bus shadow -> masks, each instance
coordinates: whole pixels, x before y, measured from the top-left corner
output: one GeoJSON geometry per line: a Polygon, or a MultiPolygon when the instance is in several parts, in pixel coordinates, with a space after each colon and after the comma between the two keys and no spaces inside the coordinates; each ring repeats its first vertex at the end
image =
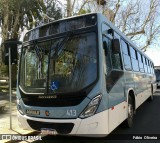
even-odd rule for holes
{"type": "Polygon", "coordinates": [[[154,92],[156,93],[160,93],[160,90],[156,91],[154,92]]]}
{"type": "Polygon", "coordinates": [[[109,139],[111,138],[105,137],[98,138],[96,137],[91,137],[93,138],[89,137],[77,137],[69,136],[71,137],[67,136],[55,136],[49,135],[44,137],[43,136],[42,141],[36,141],[33,143],[39,143],[43,142],[48,143],[53,143],[54,140],[54,143],[65,143],[63,142],[68,143],[113,143],[113,141],[115,142],[115,140],[111,140],[109,139]]]}

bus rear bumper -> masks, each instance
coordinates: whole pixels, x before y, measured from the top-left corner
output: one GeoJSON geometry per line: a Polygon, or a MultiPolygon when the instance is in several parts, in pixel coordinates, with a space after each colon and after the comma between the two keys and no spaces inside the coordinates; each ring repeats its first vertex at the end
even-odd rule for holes
{"type": "MultiPolygon", "coordinates": [[[[70,132],[64,135],[80,136],[93,137],[103,137],[107,135],[108,133],[108,122],[107,111],[105,111],[100,113],[99,113],[91,117],[84,119],[77,118],[77,119],[43,119],[39,118],[31,117],[25,115],[21,115],[19,112],[17,113],[19,125],[22,128],[30,130],[35,130],[34,128],[29,125],[28,120],[39,123],[39,125],[44,123],[51,124],[65,124],[66,123],[70,124],[70,123],[74,124],[73,128],[72,128],[71,132],[70,132]]],[[[45,128],[45,127],[46,126],[42,127],[45,128]]],[[[65,128],[65,127],[66,126],[62,127],[65,128]]],[[[59,134],[61,134],[60,132],[59,134]]]]}

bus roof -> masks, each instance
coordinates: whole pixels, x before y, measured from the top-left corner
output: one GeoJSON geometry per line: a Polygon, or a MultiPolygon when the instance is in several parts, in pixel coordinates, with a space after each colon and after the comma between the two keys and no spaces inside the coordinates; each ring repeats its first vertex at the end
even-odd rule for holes
{"type": "Polygon", "coordinates": [[[29,33],[29,32],[34,30],[40,28],[44,27],[48,25],[48,26],[52,24],[53,23],[59,22],[67,20],[70,20],[76,18],[83,17],[89,15],[87,16],[91,15],[95,15],[93,14],[97,15],[97,16],[102,18],[102,21],[103,19],[105,23],[109,26],[119,35],[132,46],[137,49],[140,53],[144,54],[149,60],[153,62],[149,57],[136,46],[135,43],[134,43],[124,34],[110,21],[109,21],[107,17],[101,13],[87,13],[89,14],[84,14],[76,16],[69,17],[53,21],[50,22],[46,24],[38,26],[35,28],[30,30],[25,34],[29,33]]]}

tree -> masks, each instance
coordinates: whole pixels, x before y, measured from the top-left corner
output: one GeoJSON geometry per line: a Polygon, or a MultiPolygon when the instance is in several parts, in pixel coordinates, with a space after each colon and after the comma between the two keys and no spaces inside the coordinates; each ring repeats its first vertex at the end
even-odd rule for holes
{"type": "Polygon", "coordinates": [[[133,41],[135,41],[138,46],[144,51],[146,51],[146,50],[156,38],[158,35],[160,28],[159,19],[160,17],[158,17],[158,8],[160,5],[160,0],[152,0],[143,2],[139,0],[134,1],[130,1],[126,2],[126,0],[123,1],[117,0],[117,2],[114,9],[112,9],[114,13],[114,16],[111,20],[123,33],[133,41]],[[142,41],[143,38],[143,43],[142,41]],[[124,3],[125,1],[125,5],[124,3]]]}
{"type": "Polygon", "coordinates": [[[158,9],[160,5],[160,0],[148,0],[144,1],[138,0],[133,1],[131,0],[86,0],[82,1],[72,0],[66,0],[67,2],[67,16],[69,16],[81,14],[81,10],[83,14],[90,11],[93,12],[101,12],[105,14],[111,22],[112,22],[128,37],[133,41],[144,51],[149,47],[153,45],[156,41],[160,32],[160,27],[159,18],[160,18],[159,14],[158,9]]]}
{"type": "Polygon", "coordinates": [[[62,10],[58,3],[58,0],[43,0],[45,5],[45,11],[40,12],[39,14],[40,14],[42,18],[37,20],[36,21],[36,26],[46,24],[44,23],[48,23],[52,21],[57,20],[61,18],[62,18],[62,10]]]}
{"type": "MultiPolygon", "coordinates": [[[[51,0],[48,0],[46,1],[49,2],[50,1],[50,3],[45,3],[43,0],[20,0],[22,1],[16,0],[0,0],[0,24],[2,31],[1,35],[2,37],[2,42],[7,39],[14,38],[15,38],[19,39],[20,35],[20,34],[24,29],[25,28],[30,29],[36,26],[40,22],[41,22],[44,17],[44,15],[42,15],[46,13],[50,15],[48,16],[53,16],[53,12],[56,12],[56,10],[53,11],[56,5],[53,2],[51,3],[51,0]]],[[[12,74],[13,80],[12,78],[13,83],[12,83],[14,87],[16,84],[16,77],[17,69],[16,65],[12,65],[12,74]]],[[[57,19],[60,14],[56,14],[54,18],[57,19]]],[[[0,69],[3,65],[2,64],[2,61],[0,61],[0,69]]],[[[60,12],[59,8],[57,13],[61,13],[60,12]]]]}
{"type": "MultiPolygon", "coordinates": [[[[2,42],[5,40],[12,38],[19,38],[19,33],[21,28],[22,30],[24,26],[26,26],[30,28],[34,26],[34,23],[36,19],[40,19],[41,18],[40,11],[44,11],[45,10],[45,6],[42,0],[20,0],[22,1],[15,0],[9,1],[11,0],[0,0],[0,6],[1,4],[0,11],[0,22],[2,30],[2,42]]],[[[12,84],[15,88],[16,84],[16,79],[17,67],[16,65],[12,65],[12,84]]]]}
{"type": "Polygon", "coordinates": [[[45,14],[51,19],[57,20],[61,18],[62,18],[62,11],[60,5],[58,4],[58,0],[44,0],[46,7],[46,13],[45,14]]]}
{"type": "MultiPolygon", "coordinates": [[[[66,0],[66,7],[64,9],[66,13],[66,15],[65,13],[66,17],[69,17],[74,15],[78,15],[88,13],[92,12],[91,11],[91,9],[87,8],[86,5],[90,2],[96,1],[94,0],[66,0]]],[[[58,2],[61,3],[63,5],[60,1],[58,2]]]]}

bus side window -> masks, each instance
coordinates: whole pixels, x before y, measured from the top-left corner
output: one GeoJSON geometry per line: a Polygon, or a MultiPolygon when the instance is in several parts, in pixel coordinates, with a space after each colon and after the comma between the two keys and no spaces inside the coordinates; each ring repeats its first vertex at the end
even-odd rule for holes
{"type": "Polygon", "coordinates": [[[138,62],[137,52],[134,48],[130,46],[130,51],[131,57],[132,67],[134,71],[139,71],[139,67],[138,62]]]}
{"type": "Polygon", "coordinates": [[[143,59],[142,57],[143,60],[144,70],[145,73],[147,73],[147,67],[145,57],[143,55],[143,59]]]}
{"type": "Polygon", "coordinates": [[[131,60],[130,55],[129,48],[127,43],[121,39],[121,44],[123,56],[124,62],[124,66],[126,70],[132,70],[131,60]]]}
{"type": "Polygon", "coordinates": [[[106,63],[106,67],[107,69],[106,70],[108,75],[111,71],[112,69],[111,54],[111,50],[110,52],[111,48],[111,40],[108,38],[104,36],[103,37],[103,43],[106,43],[104,44],[103,44],[103,48],[104,48],[106,55],[105,53],[106,63]],[[108,49],[105,49],[106,48],[108,49]]]}
{"type": "MultiPolygon", "coordinates": [[[[111,51],[112,64],[112,68],[115,69],[121,70],[122,68],[121,55],[121,53],[117,53],[115,54],[111,51]]],[[[112,49],[112,48],[111,47],[111,49],[112,49]]]]}
{"type": "Polygon", "coordinates": [[[107,73],[109,73],[112,69],[116,69],[121,70],[122,69],[121,58],[120,53],[118,53],[114,54],[112,51],[111,39],[107,38],[108,37],[103,36],[103,41],[104,43],[104,40],[107,45],[107,50],[104,51],[107,51],[106,59],[107,73]]]}
{"type": "Polygon", "coordinates": [[[141,53],[137,52],[138,60],[139,64],[139,68],[140,72],[144,72],[144,68],[142,60],[142,56],[141,53]]]}

